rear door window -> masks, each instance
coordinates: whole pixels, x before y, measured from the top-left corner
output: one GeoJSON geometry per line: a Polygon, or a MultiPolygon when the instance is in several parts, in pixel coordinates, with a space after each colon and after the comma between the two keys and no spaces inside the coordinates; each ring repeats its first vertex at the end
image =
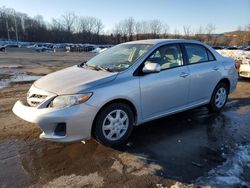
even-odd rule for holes
{"type": "Polygon", "coordinates": [[[186,44],[184,45],[186,50],[189,63],[190,64],[194,64],[204,62],[210,61],[211,57],[209,57],[207,52],[206,48],[200,45],[194,44],[186,44]]]}

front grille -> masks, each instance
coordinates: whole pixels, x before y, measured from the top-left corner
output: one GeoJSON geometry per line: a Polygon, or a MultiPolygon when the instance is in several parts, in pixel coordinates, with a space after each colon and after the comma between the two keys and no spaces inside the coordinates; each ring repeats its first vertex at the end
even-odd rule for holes
{"type": "Polygon", "coordinates": [[[249,76],[250,74],[249,72],[241,71],[240,74],[242,75],[249,76]]]}
{"type": "Polygon", "coordinates": [[[30,106],[35,107],[42,103],[48,96],[46,95],[35,94],[31,94],[29,93],[27,97],[27,102],[30,106]]]}
{"type": "Polygon", "coordinates": [[[30,97],[35,98],[44,99],[48,96],[44,95],[34,94],[30,97]]]}

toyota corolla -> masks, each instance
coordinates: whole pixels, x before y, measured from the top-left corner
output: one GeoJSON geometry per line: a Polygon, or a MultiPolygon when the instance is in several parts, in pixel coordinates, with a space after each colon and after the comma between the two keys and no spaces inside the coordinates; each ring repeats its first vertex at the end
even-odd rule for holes
{"type": "Polygon", "coordinates": [[[27,93],[27,100],[16,102],[12,111],[21,118],[29,122],[35,123],[43,130],[39,138],[61,142],[69,142],[93,138],[104,145],[113,146],[124,143],[131,133],[134,126],[165,116],[200,106],[207,106],[210,112],[219,112],[225,105],[229,94],[237,87],[237,74],[234,60],[223,57],[209,46],[198,41],[175,39],[163,40],[148,40],[131,42],[120,44],[109,49],[91,59],[87,62],[46,75],[35,82],[27,93]]]}

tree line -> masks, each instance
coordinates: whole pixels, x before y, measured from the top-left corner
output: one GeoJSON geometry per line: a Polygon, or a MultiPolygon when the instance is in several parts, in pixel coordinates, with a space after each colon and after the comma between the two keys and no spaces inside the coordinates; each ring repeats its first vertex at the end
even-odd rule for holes
{"type": "Polygon", "coordinates": [[[192,29],[190,26],[184,25],[182,31],[171,28],[164,22],[158,19],[138,21],[131,17],[123,20],[116,24],[114,26],[108,33],[104,31],[104,25],[101,19],[89,16],[78,16],[71,12],[66,13],[59,18],[53,18],[50,23],[44,21],[43,17],[39,15],[34,17],[31,17],[24,13],[17,12],[13,9],[2,7],[0,10],[0,38],[11,39],[23,41],[38,42],[69,43],[82,43],[105,44],[115,44],[135,40],[165,38],[178,38],[195,39],[213,45],[250,45],[250,24],[243,27],[238,28],[238,30],[232,33],[222,34],[218,35],[214,33],[216,28],[213,24],[208,24],[205,26],[201,26],[196,30],[192,29]]]}

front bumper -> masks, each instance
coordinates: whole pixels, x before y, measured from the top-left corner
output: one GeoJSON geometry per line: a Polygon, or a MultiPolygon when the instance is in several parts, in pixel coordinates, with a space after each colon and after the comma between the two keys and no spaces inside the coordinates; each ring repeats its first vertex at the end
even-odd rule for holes
{"type": "Polygon", "coordinates": [[[97,113],[97,108],[86,104],[85,103],[65,108],[40,108],[25,106],[21,101],[17,101],[14,106],[12,110],[18,117],[32,123],[36,123],[41,128],[43,132],[40,136],[41,139],[43,139],[60,142],[69,142],[87,139],[91,137],[91,129],[94,118],[97,113]],[[56,127],[61,123],[66,124],[66,134],[62,136],[56,134],[55,131],[56,127]]]}

